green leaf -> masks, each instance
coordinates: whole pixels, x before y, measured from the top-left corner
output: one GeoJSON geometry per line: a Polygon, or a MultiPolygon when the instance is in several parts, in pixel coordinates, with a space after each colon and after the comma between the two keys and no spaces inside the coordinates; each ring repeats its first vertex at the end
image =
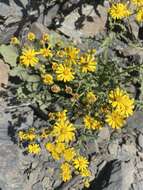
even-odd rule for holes
{"type": "Polygon", "coordinates": [[[4,45],[4,44],[0,46],[0,53],[3,57],[5,62],[7,63],[12,67],[16,66],[17,56],[18,58],[18,53],[17,53],[15,48],[13,46],[9,45],[4,45]]]}
{"type": "Polygon", "coordinates": [[[39,82],[40,81],[40,77],[37,75],[29,75],[26,80],[28,82],[39,82]]]}
{"type": "Polygon", "coordinates": [[[15,67],[11,70],[10,71],[10,75],[14,77],[15,76],[16,76],[20,77],[21,75],[20,76],[21,72],[25,72],[25,69],[20,65],[19,65],[15,67]]]}

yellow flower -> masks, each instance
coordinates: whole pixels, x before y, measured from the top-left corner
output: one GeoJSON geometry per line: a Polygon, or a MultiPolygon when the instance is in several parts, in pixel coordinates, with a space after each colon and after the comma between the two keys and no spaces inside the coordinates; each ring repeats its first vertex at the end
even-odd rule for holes
{"type": "Polygon", "coordinates": [[[59,160],[61,156],[62,152],[63,153],[65,149],[66,148],[64,143],[61,143],[59,142],[55,144],[49,143],[48,143],[45,145],[46,149],[50,152],[52,156],[55,160],[59,160]]]}
{"type": "Polygon", "coordinates": [[[50,47],[46,48],[41,48],[39,53],[42,55],[44,56],[42,57],[52,57],[53,55],[52,50],[51,52],[50,47]]]}
{"type": "Polygon", "coordinates": [[[89,104],[92,104],[96,102],[97,98],[93,92],[91,91],[86,94],[86,99],[89,104]]]}
{"type": "Polygon", "coordinates": [[[34,41],[36,37],[34,33],[30,32],[29,32],[27,36],[28,40],[33,41],[34,41]]]}
{"type": "Polygon", "coordinates": [[[19,45],[20,43],[20,42],[17,37],[12,37],[10,43],[13,45],[19,45]]]}
{"type": "Polygon", "coordinates": [[[53,158],[53,159],[58,160],[60,159],[60,154],[56,151],[55,146],[55,145],[51,143],[47,143],[45,146],[46,148],[51,154],[53,158]]]}
{"type": "Polygon", "coordinates": [[[46,146],[46,149],[50,152],[52,152],[55,148],[54,144],[50,143],[46,143],[45,148],[46,146]]]}
{"type": "Polygon", "coordinates": [[[85,179],[84,182],[84,186],[87,188],[91,187],[90,186],[89,179],[85,179]]]}
{"type": "Polygon", "coordinates": [[[49,35],[46,33],[42,35],[42,39],[44,42],[48,42],[49,40],[49,35]]]}
{"type": "Polygon", "coordinates": [[[27,139],[31,141],[35,140],[36,138],[36,134],[35,134],[32,132],[28,132],[27,135],[27,139]]]}
{"type": "Polygon", "coordinates": [[[109,112],[109,107],[107,105],[103,105],[100,110],[102,114],[103,112],[104,114],[109,112]]]}
{"type": "Polygon", "coordinates": [[[137,6],[143,6],[143,0],[131,0],[131,2],[137,6]]]}
{"type": "Polygon", "coordinates": [[[139,10],[136,15],[136,19],[139,23],[142,22],[143,22],[143,8],[139,10]]]}
{"type": "Polygon", "coordinates": [[[122,19],[126,17],[130,16],[131,13],[128,9],[126,4],[120,3],[115,3],[117,4],[113,4],[109,10],[109,13],[113,19],[122,19]]]}
{"type": "Polygon", "coordinates": [[[24,131],[20,131],[18,132],[18,136],[20,140],[20,141],[27,140],[27,133],[23,132],[24,131]]]}
{"type": "Polygon", "coordinates": [[[40,136],[42,139],[46,139],[48,136],[48,132],[45,128],[45,130],[43,130],[40,136]]]}
{"type": "Polygon", "coordinates": [[[134,100],[129,97],[127,93],[123,90],[119,88],[114,89],[116,90],[112,90],[109,94],[109,103],[111,103],[112,107],[118,109],[120,112],[124,117],[128,117],[132,115],[133,114],[134,104],[134,100]]]}
{"type": "Polygon", "coordinates": [[[62,178],[64,182],[68,181],[72,178],[70,165],[67,163],[63,163],[61,166],[62,173],[61,171],[62,178]]]}
{"type": "Polygon", "coordinates": [[[64,111],[58,112],[56,113],[57,119],[57,120],[61,121],[59,120],[66,120],[67,118],[67,110],[62,110],[64,111]]]}
{"type": "Polygon", "coordinates": [[[91,174],[90,170],[86,168],[87,169],[81,170],[80,175],[83,177],[87,177],[91,176],[91,174]]]}
{"type": "Polygon", "coordinates": [[[82,156],[77,157],[76,160],[75,158],[73,162],[75,169],[78,169],[79,171],[83,171],[87,169],[89,164],[88,160],[84,157],[82,156]]]}
{"type": "Polygon", "coordinates": [[[60,51],[57,51],[56,55],[61,58],[63,58],[66,54],[66,52],[62,50],[58,50],[60,51]]]}
{"type": "Polygon", "coordinates": [[[122,114],[118,112],[120,111],[115,110],[111,112],[106,115],[106,121],[109,125],[110,126],[114,129],[116,128],[117,129],[123,127],[123,126],[125,123],[125,121],[123,115],[120,115],[122,114]]]}
{"type": "Polygon", "coordinates": [[[73,72],[71,67],[67,66],[64,64],[59,64],[56,70],[57,78],[57,80],[66,82],[71,81],[74,79],[74,72],[73,72]]]}
{"type": "Polygon", "coordinates": [[[101,129],[102,128],[102,124],[97,120],[94,119],[94,121],[91,128],[94,130],[101,129]]]}
{"type": "Polygon", "coordinates": [[[68,62],[72,64],[76,64],[77,62],[78,55],[80,50],[74,47],[68,47],[66,48],[65,49],[66,55],[68,59],[68,62]]]}
{"type": "Polygon", "coordinates": [[[92,125],[94,119],[90,116],[88,115],[86,115],[83,120],[84,120],[84,124],[87,129],[90,129],[92,125]]]}
{"type": "Polygon", "coordinates": [[[90,72],[94,72],[96,70],[96,66],[97,64],[95,60],[94,55],[88,54],[83,54],[85,55],[81,56],[79,64],[81,65],[81,71],[84,73],[90,72]]]}
{"type": "Polygon", "coordinates": [[[84,122],[85,128],[89,129],[93,129],[94,130],[102,128],[102,126],[100,122],[96,120],[92,117],[88,115],[87,114],[84,118],[84,122]]]}
{"type": "Polygon", "coordinates": [[[57,69],[58,65],[55,61],[54,63],[53,61],[52,66],[53,71],[55,71],[57,69]]]}
{"type": "Polygon", "coordinates": [[[28,152],[34,154],[39,154],[41,150],[39,144],[29,144],[28,147],[28,152]]]}
{"type": "Polygon", "coordinates": [[[74,140],[75,136],[75,129],[72,123],[71,124],[68,120],[64,121],[66,120],[61,120],[57,122],[56,121],[53,131],[53,137],[54,135],[57,139],[57,142],[65,142],[67,143],[73,140],[74,140]]]}
{"type": "Polygon", "coordinates": [[[53,76],[49,74],[46,74],[42,76],[43,80],[43,83],[47,85],[49,85],[53,84],[53,76]]]}
{"type": "Polygon", "coordinates": [[[27,67],[32,66],[33,67],[38,63],[39,59],[36,57],[37,53],[34,49],[29,49],[31,48],[27,49],[23,49],[22,54],[20,57],[20,63],[27,67]]]}
{"type": "Polygon", "coordinates": [[[76,153],[74,149],[75,148],[69,148],[65,149],[65,151],[63,152],[63,156],[65,160],[65,161],[69,162],[69,161],[73,160],[74,156],[75,158],[76,153]]]}
{"type": "Polygon", "coordinates": [[[65,150],[65,144],[60,142],[59,142],[55,144],[55,151],[59,154],[63,153],[65,150]]]}

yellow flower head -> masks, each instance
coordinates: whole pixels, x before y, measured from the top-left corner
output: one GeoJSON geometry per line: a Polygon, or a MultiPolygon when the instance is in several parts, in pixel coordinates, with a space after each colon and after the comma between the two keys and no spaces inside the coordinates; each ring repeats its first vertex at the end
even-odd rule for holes
{"type": "Polygon", "coordinates": [[[69,47],[65,48],[66,55],[68,59],[69,63],[74,64],[76,64],[78,56],[80,50],[74,47],[69,47]]]}
{"type": "Polygon", "coordinates": [[[71,67],[67,66],[64,64],[59,64],[56,70],[57,78],[57,80],[67,82],[72,81],[74,78],[74,72],[73,72],[71,67]]]}
{"type": "Polygon", "coordinates": [[[82,156],[77,157],[76,160],[75,158],[73,162],[75,169],[76,169],[80,171],[83,171],[87,169],[89,164],[88,160],[84,157],[82,156]]]}
{"type": "Polygon", "coordinates": [[[42,39],[44,42],[48,42],[49,40],[49,35],[46,33],[42,35],[42,39]]]}
{"type": "Polygon", "coordinates": [[[36,139],[36,137],[37,137],[35,133],[31,131],[30,130],[27,134],[27,140],[28,140],[32,141],[36,139]]]}
{"type": "Polygon", "coordinates": [[[51,154],[53,158],[53,159],[58,160],[60,159],[60,155],[57,151],[55,144],[49,143],[48,142],[45,146],[45,147],[51,154]]]}
{"type": "Polygon", "coordinates": [[[109,13],[113,19],[122,19],[126,17],[130,16],[131,13],[128,9],[126,4],[120,3],[115,3],[117,4],[113,4],[109,10],[109,13]]]}
{"type": "Polygon", "coordinates": [[[50,74],[46,74],[42,76],[43,79],[43,83],[47,85],[49,85],[53,84],[53,76],[50,74]]]}
{"type": "Polygon", "coordinates": [[[80,175],[83,177],[87,177],[91,176],[91,173],[89,169],[83,169],[85,170],[81,170],[80,175]]]}
{"type": "Polygon", "coordinates": [[[61,121],[57,121],[55,124],[53,131],[53,137],[54,135],[57,139],[57,142],[65,142],[67,143],[73,140],[74,140],[75,136],[75,129],[72,123],[71,124],[68,120],[64,121],[66,120],[59,120],[61,121]]]}
{"type": "Polygon", "coordinates": [[[52,66],[53,71],[55,71],[57,69],[58,65],[55,61],[54,63],[53,61],[52,66]]]}
{"type": "Polygon", "coordinates": [[[143,6],[143,1],[141,0],[131,0],[131,2],[137,6],[143,6]]]}
{"type": "Polygon", "coordinates": [[[119,111],[115,110],[111,112],[106,115],[106,121],[110,127],[111,126],[114,130],[116,128],[117,129],[123,127],[123,126],[125,123],[125,121],[123,115],[121,115],[119,111]]]}
{"type": "Polygon", "coordinates": [[[19,45],[20,43],[20,42],[17,37],[12,37],[10,43],[13,45],[19,45]]]}
{"type": "Polygon", "coordinates": [[[97,98],[93,92],[91,91],[86,94],[86,99],[89,104],[92,104],[96,102],[97,98]]]}
{"type": "Polygon", "coordinates": [[[82,182],[84,182],[84,186],[87,188],[91,187],[90,186],[89,179],[86,179],[82,182]]]}
{"type": "Polygon", "coordinates": [[[94,120],[93,124],[92,125],[92,129],[94,130],[101,129],[102,128],[102,124],[97,120],[94,120]]]}
{"type": "Polygon", "coordinates": [[[27,133],[23,132],[24,131],[20,131],[18,132],[18,136],[20,140],[20,141],[27,140],[27,133]]]}
{"type": "Polygon", "coordinates": [[[29,32],[27,36],[27,39],[31,41],[34,41],[36,37],[34,33],[33,32],[29,32]]]}
{"type": "Polygon", "coordinates": [[[84,124],[87,129],[91,129],[93,121],[94,121],[94,118],[90,117],[92,116],[86,115],[83,120],[84,120],[84,124]]]}
{"type": "Polygon", "coordinates": [[[116,90],[112,90],[109,94],[109,103],[111,103],[112,107],[118,109],[120,112],[124,117],[128,117],[132,115],[133,114],[134,104],[134,100],[129,97],[127,93],[123,90],[119,88],[114,89],[116,90]]]}
{"type": "Polygon", "coordinates": [[[96,120],[92,117],[88,115],[87,114],[84,118],[84,122],[85,128],[94,130],[99,129],[103,128],[102,127],[101,123],[100,122],[96,120]]]}
{"type": "Polygon", "coordinates": [[[45,148],[50,152],[51,152],[55,149],[55,145],[51,143],[46,143],[45,148]]]}
{"type": "Polygon", "coordinates": [[[65,151],[65,147],[66,148],[64,143],[59,142],[55,144],[55,151],[60,154],[64,152],[65,151]]]}
{"type": "Polygon", "coordinates": [[[46,129],[44,131],[43,129],[40,136],[43,140],[44,139],[48,138],[49,133],[48,132],[46,129]]]}
{"type": "Polygon", "coordinates": [[[62,110],[64,111],[58,112],[56,113],[57,119],[57,120],[61,121],[59,120],[67,120],[67,110],[62,110]]]}
{"type": "Polygon", "coordinates": [[[62,50],[58,50],[60,51],[57,51],[56,55],[61,58],[63,58],[66,54],[66,52],[62,50]]]}
{"type": "Polygon", "coordinates": [[[65,151],[63,152],[63,156],[65,160],[65,161],[69,162],[69,161],[73,160],[76,154],[75,150],[73,149],[75,148],[69,148],[65,149],[65,151]]]}
{"type": "Polygon", "coordinates": [[[72,178],[71,169],[70,165],[67,163],[63,163],[61,166],[62,173],[61,171],[62,178],[64,182],[68,181],[72,178]]]}
{"type": "Polygon", "coordinates": [[[90,72],[94,72],[96,69],[97,62],[95,60],[94,55],[90,54],[83,54],[85,55],[81,56],[79,64],[81,65],[81,71],[84,73],[90,72]]]}
{"type": "Polygon", "coordinates": [[[139,22],[139,23],[143,22],[143,8],[141,9],[137,12],[136,17],[137,22],[139,22]]]}
{"type": "Polygon", "coordinates": [[[28,152],[34,154],[39,154],[41,150],[39,144],[29,144],[28,147],[28,152]]]}
{"type": "Polygon", "coordinates": [[[41,48],[39,53],[44,57],[48,58],[49,56],[49,58],[53,56],[53,54],[51,50],[50,51],[50,47],[46,48],[41,48]]]}
{"type": "Polygon", "coordinates": [[[38,62],[40,60],[36,57],[37,53],[34,49],[29,49],[31,48],[27,49],[23,49],[22,54],[20,57],[20,63],[27,67],[32,66],[30,67],[34,67],[38,62]]]}

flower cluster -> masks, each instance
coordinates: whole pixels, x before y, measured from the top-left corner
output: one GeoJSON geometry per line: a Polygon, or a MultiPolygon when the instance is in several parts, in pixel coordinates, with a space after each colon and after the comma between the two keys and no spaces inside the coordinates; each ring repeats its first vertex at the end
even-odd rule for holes
{"type": "Polygon", "coordinates": [[[141,0],[130,0],[130,3],[128,0],[127,3],[118,3],[112,4],[112,5],[109,10],[109,13],[111,17],[115,20],[120,20],[126,18],[127,18],[132,15],[135,14],[136,14],[136,20],[138,23],[142,23],[143,21],[143,1],[141,0]],[[134,9],[132,8],[133,6],[134,8],[134,9]]]}
{"type": "MultiPolygon", "coordinates": [[[[45,148],[50,159],[52,159],[59,164],[60,174],[61,177],[64,182],[68,181],[75,175],[79,175],[82,177],[84,185],[89,186],[89,184],[91,173],[89,166],[88,154],[86,154],[86,150],[89,138],[85,138],[88,134],[94,136],[107,124],[110,129],[113,130],[120,128],[124,126],[127,118],[133,114],[134,105],[134,101],[125,90],[118,87],[111,90],[111,85],[104,86],[104,82],[99,78],[105,78],[97,74],[101,67],[106,71],[105,69],[96,62],[95,57],[96,50],[81,51],[79,48],[70,43],[67,45],[62,43],[62,40],[56,41],[56,43],[52,44],[49,34],[43,34],[42,39],[37,39],[35,34],[30,32],[27,36],[28,43],[24,45],[24,46],[20,52],[18,67],[27,74],[25,78],[21,78],[24,82],[24,86],[27,90],[25,94],[32,102],[36,102],[40,108],[44,105],[46,109],[43,110],[47,112],[47,126],[41,126],[37,129],[31,128],[24,130],[18,131],[19,144],[30,154],[37,156],[42,154],[42,148],[45,148]],[[85,148],[81,146],[85,144],[85,148]],[[57,111],[59,109],[62,111],[57,111]]],[[[11,42],[13,44],[17,47],[20,47],[20,41],[14,37],[11,42]]],[[[125,6],[124,8],[121,17],[125,17],[125,6]]]]}
{"type": "Polygon", "coordinates": [[[131,98],[129,96],[125,91],[119,88],[115,88],[117,89],[111,91],[109,94],[109,103],[110,103],[112,108],[111,112],[109,112],[106,116],[106,122],[113,128],[118,128],[122,127],[125,123],[125,119],[132,115],[133,115],[134,104],[134,100],[131,98]]]}
{"type": "Polygon", "coordinates": [[[22,131],[19,131],[18,135],[20,140],[20,142],[28,141],[29,143],[27,147],[27,152],[36,155],[40,154],[41,150],[40,145],[39,143],[35,143],[36,140],[41,138],[42,139],[46,139],[45,147],[55,161],[59,161],[60,165],[59,167],[61,170],[61,176],[63,181],[65,182],[70,180],[74,174],[78,175],[77,174],[82,176],[84,181],[88,182],[88,178],[90,177],[91,173],[89,169],[89,163],[86,157],[82,156],[72,145],[72,144],[75,140],[76,133],[76,129],[74,125],[70,122],[67,116],[67,110],[64,110],[64,111],[53,114],[53,119],[57,119],[56,120],[50,132],[45,131],[39,135],[37,134],[36,136],[35,132],[36,131],[32,128],[26,132],[22,131]]]}
{"type": "MultiPolygon", "coordinates": [[[[57,81],[60,81],[65,83],[73,81],[74,79],[78,79],[79,72],[80,73],[82,73],[95,72],[97,63],[96,62],[94,54],[95,54],[95,51],[82,53],[81,54],[80,49],[73,46],[65,47],[59,46],[58,42],[54,47],[50,45],[49,37],[48,34],[43,34],[43,36],[36,49],[34,47],[37,42],[35,35],[36,34],[29,32],[27,38],[31,43],[31,45],[25,45],[25,46],[22,50],[20,57],[20,64],[30,69],[38,70],[39,73],[40,71],[41,79],[45,85],[51,85],[57,81]]],[[[18,44],[18,38],[16,42],[16,38],[12,38],[11,43],[16,44],[18,44]]]]}

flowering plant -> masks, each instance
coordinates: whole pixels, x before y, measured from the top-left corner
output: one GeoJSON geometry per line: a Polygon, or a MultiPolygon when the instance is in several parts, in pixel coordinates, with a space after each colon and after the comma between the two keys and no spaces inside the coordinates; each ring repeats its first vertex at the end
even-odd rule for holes
{"type": "Polygon", "coordinates": [[[41,144],[44,144],[46,150],[48,151],[52,158],[60,164],[59,168],[61,169],[61,179],[65,182],[71,179],[73,175],[81,175],[86,186],[89,186],[89,180],[91,173],[89,166],[89,155],[86,154],[86,145],[90,139],[95,140],[97,133],[107,124],[112,130],[116,130],[124,126],[127,118],[133,114],[134,104],[134,99],[130,97],[128,93],[118,84],[120,80],[118,80],[115,75],[120,69],[113,63],[108,62],[107,54],[108,46],[114,38],[113,34],[109,36],[108,44],[104,53],[105,58],[103,62],[100,56],[96,56],[96,50],[92,49],[87,51],[83,50],[83,51],[70,42],[66,44],[62,39],[58,39],[56,43],[52,44],[50,35],[44,33],[40,40],[36,38],[35,33],[28,33],[26,42],[20,51],[20,43],[18,39],[14,37],[11,41],[12,45],[17,47],[20,54],[17,65],[10,73],[14,76],[19,76],[22,81],[18,90],[18,95],[20,99],[29,100],[34,103],[47,114],[47,127],[39,127],[40,131],[33,128],[26,130],[20,130],[18,133],[19,144],[23,146],[23,142],[27,142],[26,151],[31,154],[36,155],[41,154],[41,144]]]}
{"type": "MultiPolygon", "coordinates": [[[[129,77],[128,72],[136,67],[125,67],[119,63],[116,59],[110,57],[109,50],[118,35],[112,32],[101,42],[101,51],[94,49],[85,50],[81,49],[70,41],[66,42],[58,36],[54,41],[53,36],[46,33],[45,32],[39,40],[34,33],[29,32],[25,44],[21,44],[20,40],[14,36],[11,40],[11,46],[18,55],[17,63],[11,65],[11,76],[20,78],[20,83],[17,92],[17,96],[21,102],[28,101],[39,109],[45,114],[47,122],[47,126],[39,126],[39,130],[32,127],[17,132],[18,141],[21,148],[25,148],[26,152],[35,156],[42,154],[42,150],[43,144],[50,157],[58,163],[61,172],[60,177],[64,182],[68,181],[75,175],[80,175],[86,187],[88,187],[90,178],[92,174],[90,170],[90,155],[86,154],[88,141],[95,141],[98,134],[104,127],[108,127],[111,132],[119,129],[125,126],[128,117],[132,116],[135,108],[135,101],[127,91],[125,82],[129,77]],[[23,143],[26,142],[26,147],[23,143]]],[[[117,3],[112,5],[109,11],[109,15],[114,20],[119,21],[130,16],[131,12],[128,8],[128,4],[117,3]]],[[[137,14],[136,19],[139,23],[143,21],[142,10],[142,0],[134,0],[130,1],[136,6],[137,14]]]]}

